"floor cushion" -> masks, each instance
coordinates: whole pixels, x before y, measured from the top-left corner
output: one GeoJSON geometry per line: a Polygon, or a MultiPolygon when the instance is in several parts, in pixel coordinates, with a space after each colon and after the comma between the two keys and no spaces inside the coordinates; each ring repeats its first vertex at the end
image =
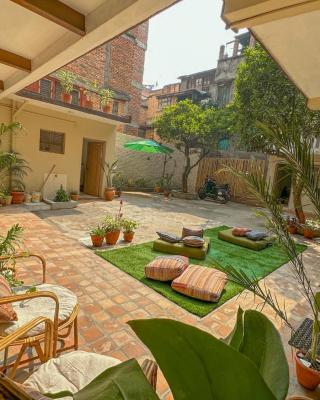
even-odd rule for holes
{"type": "MultiPolygon", "coordinates": [[[[5,304],[1,304],[0,307],[0,323],[2,322],[15,321],[17,320],[17,315],[13,308],[12,303],[9,303],[5,304]]],[[[9,284],[3,275],[0,275],[0,297],[5,297],[10,296],[13,294],[9,284]]]]}
{"type": "Polygon", "coordinates": [[[256,241],[251,240],[245,237],[241,237],[235,236],[232,233],[233,228],[221,231],[218,232],[218,238],[225,241],[244,247],[248,248],[252,250],[258,251],[263,249],[270,245],[273,241],[271,237],[268,237],[264,239],[256,241]]]}
{"type": "MultiPolygon", "coordinates": [[[[13,303],[13,310],[17,313],[18,320],[14,322],[0,323],[0,336],[5,336],[13,332],[20,327],[29,322],[33,319],[40,316],[47,317],[53,320],[55,308],[55,303],[53,299],[46,297],[42,297],[13,303]]],[[[55,293],[57,295],[59,302],[59,323],[66,321],[71,315],[77,303],[77,296],[72,292],[66,288],[61,286],[50,284],[42,284],[36,286],[36,291],[47,291],[55,293]]],[[[44,329],[44,324],[40,324],[27,333],[26,336],[31,336],[42,333],[44,329]]],[[[21,294],[26,292],[31,287],[23,286],[14,289],[15,294],[21,294]]]]}
{"type": "Polygon", "coordinates": [[[227,275],[221,271],[211,268],[194,265],[190,265],[188,269],[179,277],[174,280],[171,285],[174,290],[187,296],[201,300],[211,302],[218,302],[227,281],[227,275]]]}
{"type": "Polygon", "coordinates": [[[160,239],[155,240],[153,243],[153,250],[165,253],[181,255],[191,258],[198,259],[205,259],[209,249],[210,245],[210,238],[204,237],[205,244],[201,248],[197,248],[186,246],[182,243],[178,243],[172,244],[173,243],[168,243],[160,239]]]}
{"type": "Polygon", "coordinates": [[[182,274],[188,266],[189,262],[188,258],[183,256],[178,255],[176,256],[160,256],[155,258],[155,259],[145,266],[145,276],[150,279],[161,281],[171,281],[182,274]]]}
{"type": "Polygon", "coordinates": [[[197,236],[202,238],[204,234],[204,230],[200,228],[201,229],[194,229],[183,227],[182,234],[182,238],[189,236],[197,236]]]}
{"type": "MultiPolygon", "coordinates": [[[[65,390],[76,393],[88,384],[97,376],[107,369],[119,364],[120,362],[118,359],[99,354],[82,351],[74,351],[60,356],[60,357],[51,359],[47,362],[39,367],[39,369],[35,372],[24,382],[23,387],[30,388],[37,390],[42,393],[56,393],[65,390]]],[[[64,397],[64,399],[70,399],[70,397],[64,397]]]]}
{"type": "Polygon", "coordinates": [[[247,233],[252,231],[250,230],[252,229],[246,228],[237,227],[233,228],[232,232],[234,236],[242,236],[240,237],[246,236],[247,233]]]}
{"type": "Polygon", "coordinates": [[[183,238],[182,241],[184,244],[184,245],[192,247],[201,248],[204,244],[205,243],[203,238],[196,236],[187,236],[183,238]]]}
{"type": "Polygon", "coordinates": [[[161,239],[169,243],[178,243],[181,239],[181,238],[174,234],[169,233],[165,232],[160,232],[158,231],[157,233],[160,239],[161,239]]]}

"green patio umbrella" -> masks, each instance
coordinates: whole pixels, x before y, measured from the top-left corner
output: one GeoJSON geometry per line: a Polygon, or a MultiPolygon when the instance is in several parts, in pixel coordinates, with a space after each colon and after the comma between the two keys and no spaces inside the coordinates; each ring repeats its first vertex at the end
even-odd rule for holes
{"type": "Polygon", "coordinates": [[[129,142],[125,143],[123,146],[128,149],[141,152],[157,154],[163,154],[165,155],[164,160],[162,177],[166,176],[165,175],[166,165],[168,160],[166,156],[174,152],[174,150],[169,147],[166,146],[161,144],[154,140],[139,140],[141,141],[129,142]]]}
{"type": "Polygon", "coordinates": [[[124,147],[131,150],[143,152],[148,153],[156,153],[169,154],[174,152],[174,150],[157,142],[154,140],[140,140],[142,141],[129,142],[124,144],[124,147]]]}

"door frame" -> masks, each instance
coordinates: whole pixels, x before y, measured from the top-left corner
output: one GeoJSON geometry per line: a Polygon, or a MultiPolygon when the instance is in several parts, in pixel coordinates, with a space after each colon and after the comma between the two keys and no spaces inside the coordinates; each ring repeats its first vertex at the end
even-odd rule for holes
{"type": "MultiPolygon", "coordinates": [[[[102,158],[103,162],[105,160],[106,152],[106,141],[102,140],[84,137],[83,138],[83,142],[82,146],[84,146],[84,142],[86,141],[88,143],[100,143],[103,145],[102,154],[102,158]]],[[[103,193],[104,175],[102,168],[101,169],[101,173],[99,177],[99,182],[96,182],[97,191],[98,193],[98,197],[101,197],[103,193]]],[[[87,164],[88,148],[87,146],[86,153],[86,162],[87,164]]],[[[86,175],[86,164],[85,166],[85,173],[86,175]]],[[[85,176],[84,177],[84,182],[85,180],[85,176]]]]}

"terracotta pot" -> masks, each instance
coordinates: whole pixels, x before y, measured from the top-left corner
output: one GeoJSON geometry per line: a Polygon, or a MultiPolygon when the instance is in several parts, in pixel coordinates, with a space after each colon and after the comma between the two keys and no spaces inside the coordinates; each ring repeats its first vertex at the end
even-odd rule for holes
{"type": "Polygon", "coordinates": [[[13,191],[11,192],[12,200],[12,204],[19,204],[23,203],[25,194],[23,191],[13,191]]]}
{"type": "Polygon", "coordinates": [[[70,194],[70,196],[71,200],[76,201],[80,200],[79,199],[79,194],[70,194]]]}
{"type": "Polygon", "coordinates": [[[91,235],[92,245],[96,247],[101,247],[103,243],[104,239],[104,237],[103,236],[91,235]]]}
{"type": "Polygon", "coordinates": [[[12,202],[12,196],[7,196],[5,199],[5,205],[10,205],[12,202]]]}
{"type": "Polygon", "coordinates": [[[156,193],[160,193],[161,191],[161,187],[159,186],[155,186],[154,190],[156,193]]]}
{"type": "Polygon", "coordinates": [[[120,197],[121,197],[122,193],[122,190],[120,189],[115,189],[115,196],[120,197]]]}
{"type": "Polygon", "coordinates": [[[72,95],[71,94],[62,92],[61,95],[61,99],[63,102],[71,104],[72,99],[72,95]]]}
{"type": "Polygon", "coordinates": [[[86,98],[85,98],[83,102],[84,107],[87,108],[92,109],[93,107],[93,101],[86,98]]]}
{"type": "Polygon", "coordinates": [[[134,233],[135,232],[123,232],[123,240],[126,242],[131,242],[133,241],[134,233]]]}
{"type": "Polygon", "coordinates": [[[307,389],[311,390],[315,390],[320,383],[320,372],[315,370],[311,368],[306,367],[301,361],[298,356],[299,352],[295,354],[296,371],[297,379],[300,385],[301,385],[307,389]]]}
{"type": "Polygon", "coordinates": [[[170,194],[170,191],[168,190],[164,190],[163,194],[165,198],[169,198],[170,194]]]}
{"type": "Polygon", "coordinates": [[[103,106],[102,107],[103,111],[106,113],[110,113],[111,111],[111,104],[109,103],[103,106]]]}
{"type": "Polygon", "coordinates": [[[294,225],[288,225],[288,230],[290,234],[296,234],[297,232],[297,227],[294,225]]]}
{"type": "Polygon", "coordinates": [[[115,245],[117,242],[119,238],[120,234],[120,230],[116,231],[110,232],[107,232],[105,236],[107,244],[111,245],[115,245]]]}
{"type": "Polygon", "coordinates": [[[115,192],[114,188],[105,188],[104,191],[104,199],[107,201],[112,201],[114,198],[115,192]]]}
{"type": "Polygon", "coordinates": [[[304,237],[310,239],[314,239],[315,236],[314,231],[308,228],[304,228],[303,233],[304,237]]]}

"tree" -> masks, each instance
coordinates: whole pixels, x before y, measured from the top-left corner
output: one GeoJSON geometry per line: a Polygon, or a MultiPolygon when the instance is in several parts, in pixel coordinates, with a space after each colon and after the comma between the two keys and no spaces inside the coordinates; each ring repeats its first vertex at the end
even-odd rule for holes
{"type": "Polygon", "coordinates": [[[207,156],[212,150],[216,149],[220,139],[225,137],[226,133],[223,128],[226,124],[227,112],[211,108],[205,108],[193,103],[189,100],[184,100],[171,106],[165,108],[161,116],[158,117],[154,124],[158,134],[162,140],[172,143],[178,150],[184,154],[185,160],[184,170],[182,176],[182,190],[184,193],[188,192],[188,178],[193,168],[197,166],[203,158],[207,156]],[[196,161],[192,162],[191,156],[193,149],[197,149],[199,153],[196,161]]]}
{"type": "MultiPolygon", "coordinates": [[[[286,161],[287,155],[276,144],[266,130],[274,130],[291,131],[293,124],[300,135],[302,141],[306,139],[311,139],[319,135],[320,125],[320,112],[307,109],[306,99],[265,51],[258,45],[254,48],[248,48],[245,52],[245,61],[240,64],[235,84],[235,97],[233,105],[237,116],[235,128],[240,137],[240,142],[250,151],[263,151],[269,154],[277,155],[286,161]]],[[[301,197],[303,190],[303,183],[297,174],[293,173],[292,178],[293,196],[295,211],[299,221],[303,223],[305,219],[303,211],[301,197]]]]}

